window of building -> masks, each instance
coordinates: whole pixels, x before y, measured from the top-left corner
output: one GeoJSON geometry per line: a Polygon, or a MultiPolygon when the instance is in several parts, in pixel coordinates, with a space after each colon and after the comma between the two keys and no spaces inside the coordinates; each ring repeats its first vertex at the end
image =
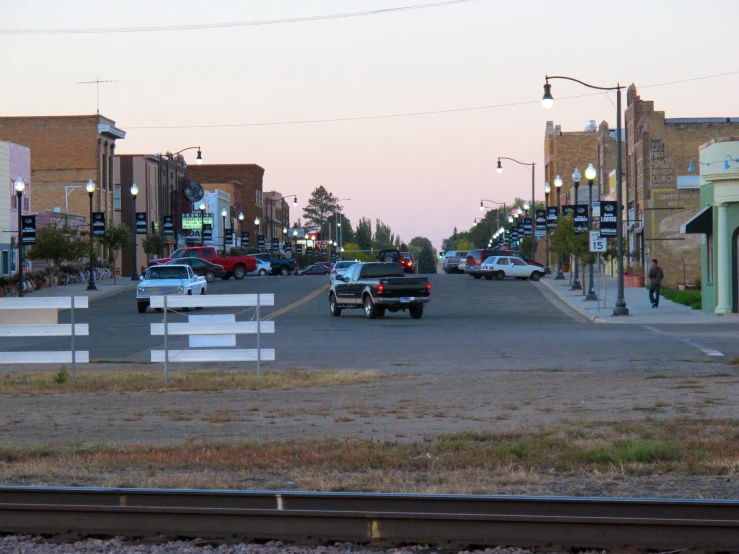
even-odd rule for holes
{"type": "Polygon", "coordinates": [[[11,194],[11,200],[12,198],[11,204],[12,210],[17,210],[18,205],[17,202],[17,197],[15,194],[11,194]]]}
{"type": "Polygon", "coordinates": [[[114,190],[114,210],[119,211],[121,210],[121,185],[115,185],[114,190]]]}
{"type": "Polygon", "coordinates": [[[27,195],[23,197],[23,210],[27,212],[30,212],[30,199],[27,195]]]}
{"type": "Polygon", "coordinates": [[[707,257],[706,262],[707,274],[706,276],[707,284],[713,284],[714,278],[713,264],[714,260],[713,249],[713,243],[712,234],[706,234],[706,240],[707,250],[706,248],[707,257]]]}
{"type": "Polygon", "coordinates": [[[263,205],[262,191],[260,190],[255,190],[255,202],[257,207],[262,207],[263,205]]]}

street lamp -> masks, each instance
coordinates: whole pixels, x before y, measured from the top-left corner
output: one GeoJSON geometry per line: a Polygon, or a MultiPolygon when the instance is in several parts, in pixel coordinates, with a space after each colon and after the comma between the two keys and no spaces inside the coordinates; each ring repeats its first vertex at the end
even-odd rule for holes
{"type": "Polygon", "coordinates": [[[223,241],[223,247],[224,257],[226,253],[226,232],[225,234],[226,226],[226,220],[227,212],[225,208],[223,208],[221,213],[222,219],[223,241]]]}
{"type": "MultiPolygon", "coordinates": [[[[585,176],[588,181],[589,198],[588,211],[588,231],[592,231],[592,194],[593,182],[596,178],[597,172],[592,163],[591,162],[585,171],[585,176]]],[[[585,300],[588,301],[597,301],[598,299],[594,287],[594,270],[592,260],[589,266],[589,282],[587,294],[585,300]]]]}
{"type": "MultiPolygon", "coordinates": [[[[557,193],[558,219],[561,217],[561,188],[563,184],[563,181],[560,175],[557,175],[554,181],[554,183],[557,193]]],[[[562,272],[561,266],[561,262],[562,256],[560,252],[557,252],[558,264],[558,268],[557,273],[554,279],[557,280],[564,280],[565,278],[562,272]]]]}
{"type": "Polygon", "coordinates": [[[133,183],[130,190],[132,196],[133,212],[133,223],[134,221],[133,229],[133,268],[131,280],[133,281],[138,280],[139,276],[137,270],[137,259],[136,224],[136,203],[137,197],[139,190],[136,184],[133,183]]]}
{"type": "MultiPolygon", "coordinates": [[[[523,166],[531,166],[532,182],[532,193],[531,202],[530,206],[535,206],[535,168],[536,164],[535,162],[529,163],[524,163],[512,158],[506,157],[499,157],[497,164],[497,172],[501,174],[503,170],[501,160],[509,160],[523,166]]],[[[535,243],[533,230],[533,226],[532,224],[531,257],[534,258],[535,256],[535,243]]]]}
{"type": "MultiPolygon", "coordinates": [[[[486,208],[485,207],[482,202],[489,202],[495,204],[499,206],[503,205],[503,212],[505,215],[506,209],[506,203],[504,202],[502,203],[487,199],[481,199],[480,204],[480,210],[484,210],[486,208]]],[[[501,221],[501,215],[500,208],[496,208],[496,209],[498,216],[498,225],[500,225],[501,221]]]]}
{"type": "Polygon", "coordinates": [[[18,235],[17,239],[19,252],[18,255],[18,265],[19,297],[23,297],[23,260],[24,254],[23,250],[22,229],[22,198],[25,187],[25,183],[21,176],[18,176],[14,183],[14,187],[17,196],[18,220],[18,235]]]}
{"type": "Polygon", "coordinates": [[[544,95],[542,99],[542,103],[545,109],[551,108],[554,101],[551,91],[550,79],[559,79],[573,81],[591,89],[602,90],[615,90],[617,94],[616,110],[617,114],[617,127],[616,131],[617,147],[616,181],[617,193],[617,250],[618,284],[617,299],[613,312],[613,316],[629,315],[629,311],[626,305],[624,293],[623,240],[623,220],[622,216],[623,204],[622,179],[623,179],[622,156],[621,92],[623,88],[619,83],[614,87],[598,87],[567,76],[545,76],[544,95]]]}
{"type": "Polygon", "coordinates": [[[201,202],[198,208],[200,212],[201,228],[201,246],[204,246],[204,214],[206,207],[205,203],[201,202]]]}
{"type": "Polygon", "coordinates": [[[243,212],[239,212],[238,218],[239,220],[240,243],[242,250],[243,248],[243,222],[245,218],[243,212]]]}
{"type": "Polygon", "coordinates": [[[545,227],[546,249],[546,253],[545,274],[551,274],[550,262],[549,241],[549,227],[548,223],[549,219],[548,209],[549,205],[549,195],[551,191],[551,187],[549,182],[545,182],[544,188],[545,196],[545,227]]]}
{"type": "Polygon", "coordinates": [[[90,244],[89,249],[89,271],[90,275],[87,290],[97,290],[95,283],[93,258],[94,254],[93,249],[93,196],[96,186],[96,185],[91,178],[85,186],[89,196],[90,216],[90,233],[89,240],[90,244]]]}
{"type": "MultiPolygon", "coordinates": [[[[572,175],[574,185],[575,219],[577,216],[578,196],[578,192],[580,181],[582,176],[578,168],[576,168],[572,175]]],[[[579,275],[578,262],[577,256],[574,256],[574,277],[572,283],[571,290],[581,290],[581,284],[579,279],[579,275]]],[[[575,224],[575,230],[577,227],[575,224]]]]}

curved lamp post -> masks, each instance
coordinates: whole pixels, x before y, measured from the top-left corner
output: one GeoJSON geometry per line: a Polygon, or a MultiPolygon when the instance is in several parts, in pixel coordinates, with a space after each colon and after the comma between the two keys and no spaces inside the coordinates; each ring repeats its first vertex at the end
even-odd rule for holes
{"type": "Polygon", "coordinates": [[[200,213],[201,229],[201,234],[200,232],[201,238],[201,246],[205,245],[204,244],[204,215],[206,207],[205,203],[203,202],[202,201],[198,207],[200,213]]]}
{"type": "Polygon", "coordinates": [[[93,259],[94,255],[93,246],[93,197],[96,187],[96,185],[91,178],[85,186],[89,196],[90,218],[90,233],[89,240],[90,244],[89,249],[89,282],[87,290],[97,290],[95,283],[94,268],[94,263],[93,259]]]}
{"type": "MultiPolygon", "coordinates": [[[[593,183],[598,173],[591,162],[585,171],[585,176],[588,182],[589,195],[588,212],[588,231],[592,231],[592,193],[593,183]]],[[[596,301],[598,300],[596,292],[594,288],[594,270],[592,260],[589,266],[589,282],[587,294],[585,300],[588,301],[596,301]]]]}
{"type": "MultiPolygon", "coordinates": [[[[560,175],[557,175],[554,181],[554,183],[557,193],[558,218],[562,217],[561,216],[561,188],[563,184],[563,181],[560,175]]],[[[565,278],[562,272],[561,263],[562,256],[560,252],[557,252],[557,260],[558,264],[557,273],[554,279],[557,280],[564,280],[565,278]]]]}
{"type": "Polygon", "coordinates": [[[23,263],[24,253],[22,235],[22,199],[26,184],[20,175],[14,182],[14,187],[17,197],[17,205],[18,215],[17,220],[18,228],[17,232],[18,252],[18,279],[19,297],[23,297],[23,263]]]}
{"type": "MultiPolygon", "coordinates": [[[[574,195],[575,209],[576,211],[578,204],[578,192],[580,181],[582,176],[578,168],[576,168],[572,175],[572,177],[574,184],[574,195]]],[[[577,256],[574,256],[574,271],[572,283],[571,290],[581,290],[582,288],[579,277],[579,272],[578,261],[577,256]]],[[[575,218],[577,216],[575,210],[575,218]]]]}
{"type": "Polygon", "coordinates": [[[545,270],[545,274],[551,274],[550,262],[549,239],[548,215],[549,199],[549,195],[551,191],[551,187],[549,182],[545,182],[544,186],[545,200],[545,225],[546,253],[545,270]]]}
{"type": "MultiPolygon", "coordinates": [[[[501,162],[501,160],[509,160],[520,165],[529,166],[531,167],[532,181],[532,193],[531,202],[530,206],[535,206],[535,162],[529,163],[524,163],[512,158],[506,157],[498,157],[497,166],[496,170],[499,174],[502,173],[503,169],[501,162]]],[[[535,245],[533,225],[533,221],[532,220],[531,251],[531,257],[535,259],[535,245]]]]}
{"type": "MultiPolygon", "coordinates": [[[[486,208],[483,203],[488,202],[495,204],[498,206],[503,206],[503,212],[505,215],[506,209],[506,203],[504,202],[502,203],[495,201],[487,199],[481,199],[480,204],[480,210],[482,211],[486,208]]],[[[495,208],[498,213],[498,225],[501,226],[501,215],[500,208],[495,208]]]]}
{"type": "Polygon", "coordinates": [[[245,218],[243,212],[239,212],[238,216],[239,222],[239,228],[240,232],[239,243],[242,249],[244,248],[243,241],[243,222],[245,218]]]}
{"type": "Polygon", "coordinates": [[[222,219],[223,244],[223,248],[224,256],[226,255],[226,234],[225,232],[226,228],[226,224],[227,210],[224,208],[221,213],[222,219]]]}
{"type": "Polygon", "coordinates": [[[618,289],[616,302],[613,312],[613,316],[629,315],[629,311],[626,305],[624,293],[623,240],[623,195],[622,188],[623,182],[622,153],[621,92],[623,88],[619,83],[613,87],[598,87],[567,76],[550,76],[545,76],[544,93],[542,100],[542,104],[545,109],[550,109],[553,105],[554,101],[549,80],[558,79],[573,81],[591,89],[616,91],[617,95],[616,109],[617,113],[617,153],[616,176],[617,198],[617,247],[618,289]]]}
{"type": "Polygon", "coordinates": [[[137,253],[136,230],[137,221],[136,218],[136,203],[137,197],[139,190],[136,184],[133,183],[130,190],[132,196],[133,212],[133,233],[132,231],[133,239],[132,243],[133,245],[133,268],[131,280],[133,281],[138,280],[139,276],[137,270],[137,253]]]}

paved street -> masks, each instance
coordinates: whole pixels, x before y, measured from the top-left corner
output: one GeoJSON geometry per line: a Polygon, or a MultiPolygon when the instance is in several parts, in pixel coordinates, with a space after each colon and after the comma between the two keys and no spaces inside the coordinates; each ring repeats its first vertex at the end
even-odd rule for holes
{"type": "MultiPolygon", "coordinates": [[[[276,334],[263,336],[262,347],[276,347],[277,360],[272,367],[398,370],[402,368],[425,371],[510,369],[515,370],[545,369],[650,370],[691,368],[699,364],[729,362],[739,357],[733,325],[638,325],[606,325],[591,323],[563,303],[545,284],[513,280],[499,281],[474,280],[466,275],[432,275],[432,301],[421,320],[414,321],[405,313],[389,314],[380,320],[366,320],[360,310],[345,310],[340,318],[331,318],[327,308],[326,277],[269,277],[214,282],[210,287],[210,294],[274,292],[277,305],[263,309],[264,316],[275,314],[276,334]],[[717,350],[723,357],[707,354],[717,350]]],[[[137,314],[132,288],[93,301],[88,310],[78,310],[77,321],[90,323],[91,338],[78,338],[78,349],[90,349],[92,360],[149,362],[149,349],[164,347],[162,338],[149,336],[149,323],[162,321],[162,313],[137,314]]],[[[41,349],[66,351],[69,343],[65,339],[23,340],[1,339],[1,350],[41,349]]],[[[201,313],[238,313],[237,320],[251,320],[254,308],[197,311],[201,313]]],[[[240,347],[254,347],[254,336],[239,337],[240,347]]],[[[170,348],[184,346],[184,339],[171,339],[170,348]]],[[[170,321],[183,321],[187,315],[173,314],[170,321]]],[[[69,313],[61,313],[60,322],[68,322],[69,313]]]]}

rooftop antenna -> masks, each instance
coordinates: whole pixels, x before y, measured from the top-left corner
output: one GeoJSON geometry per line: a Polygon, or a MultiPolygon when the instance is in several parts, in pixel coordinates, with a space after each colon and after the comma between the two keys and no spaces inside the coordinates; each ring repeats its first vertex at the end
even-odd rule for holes
{"type": "Polygon", "coordinates": [[[83,82],[78,82],[75,84],[96,84],[97,94],[97,114],[99,115],[100,114],[99,107],[99,85],[102,83],[109,83],[118,82],[115,80],[103,80],[101,81],[98,76],[95,81],[83,82]]]}

